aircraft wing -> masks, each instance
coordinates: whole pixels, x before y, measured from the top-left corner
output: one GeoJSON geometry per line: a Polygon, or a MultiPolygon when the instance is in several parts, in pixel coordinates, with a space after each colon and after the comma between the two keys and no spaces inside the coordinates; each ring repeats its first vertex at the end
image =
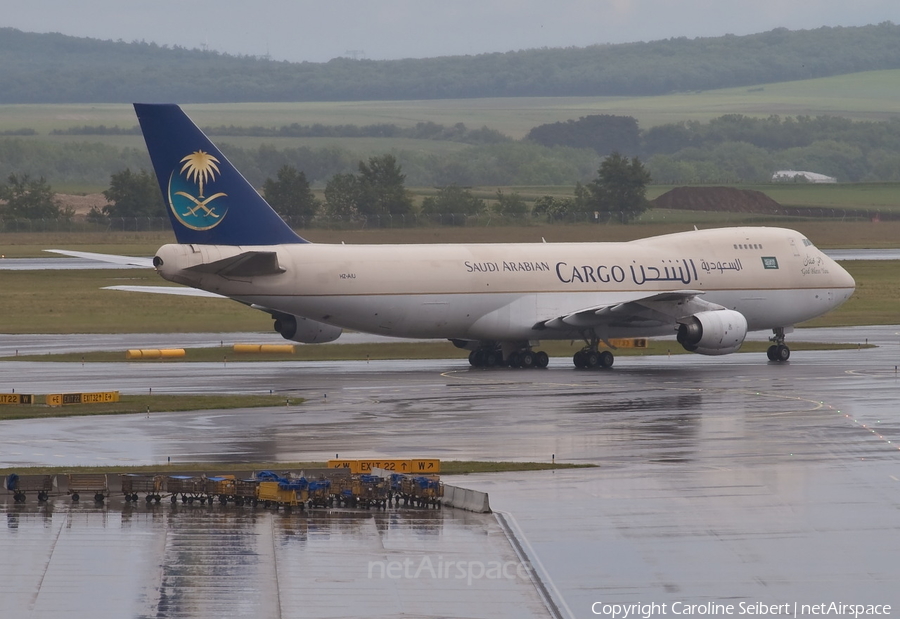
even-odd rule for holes
{"type": "Polygon", "coordinates": [[[153,259],[151,258],[115,255],[87,252],[65,250],[53,249],[43,250],[45,251],[58,254],[113,264],[118,264],[126,266],[135,266],[140,267],[153,268],[153,259]]]}
{"type": "Polygon", "coordinates": [[[228,297],[203,290],[188,287],[178,286],[145,286],[117,285],[105,287],[102,289],[122,291],[184,296],[212,298],[227,299],[228,297]]]}
{"type": "Polygon", "coordinates": [[[563,330],[584,329],[608,326],[619,326],[660,325],[673,323],[680,319],[699,312],[725,309],[723,306],[705,301],[699,298],[703,291],[691,290],[679,290],[657,293],[620,303],[595,306],[582,309],[536,323],[533,328],[537,330],[563,330]]]}

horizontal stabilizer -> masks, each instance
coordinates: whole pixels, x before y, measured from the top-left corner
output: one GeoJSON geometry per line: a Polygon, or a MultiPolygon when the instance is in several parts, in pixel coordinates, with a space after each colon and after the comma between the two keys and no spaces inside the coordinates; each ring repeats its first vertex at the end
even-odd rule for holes
{"type": "Polygon", "coordinates": [[[113,255],[89,252],[76,251],[53,249],[48,249],[44,251],[67,256],[97,261],[112,264],[118,264],[126,266],[131,266],[153,268],[153,263],[152,258],[137,257],[113,255]]]}
{"type": "Polygon", "coordinates": [[[278,264],[277,252],[265,251],[249,251],[238,255],[212,262],[189,267],[188,271],[213,274],[226,278],[238,278],[280,274],[286,271],[278,264]]]}
{"type": "Polygon", "coordinates": [[[199,289],[177,286],[142,286],[118,285],[106,287],[102,289],[121,291],[172,295],[223,299],[228,297],[214,293],[199,289]]]}

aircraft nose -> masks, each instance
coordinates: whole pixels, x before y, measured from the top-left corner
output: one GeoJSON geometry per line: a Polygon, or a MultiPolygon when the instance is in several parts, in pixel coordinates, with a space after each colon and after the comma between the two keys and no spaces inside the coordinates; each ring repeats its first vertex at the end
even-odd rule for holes
{"type": "Polygon", "coordinates": [[[854,279],[851,274],[838,263],[834,261],[834,277],[836,286],[842,288],[848,288],[851,292],[855,290],[856,284],[854,279]]]}
{"type": "Polygon", "coordinates": [[[847,301],[852,295],[856,288],[856,284],[852,275],[838,263],[830,259],[832,264],[829,272],[833,296],[829,295],[833,300],[833,307],[837,307],[847,301]]]}

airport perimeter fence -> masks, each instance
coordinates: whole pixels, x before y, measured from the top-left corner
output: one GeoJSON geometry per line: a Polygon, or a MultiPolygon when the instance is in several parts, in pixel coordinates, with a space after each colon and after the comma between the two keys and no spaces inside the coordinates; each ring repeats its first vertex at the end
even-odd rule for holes
{"type": "MultiPolygon", "coordinates": [[[[375,215],[347,220],[337,220],[320,217],[308,218],[286,218],[287,223],[294,229],[327,229],[350,230],[453,226],[458,227],[499,227],[516,225],[549,224],[565,225],[618,223],[622,221],[620,213],[574,212],[559,216],[503,215],[489,214],[472,215],[448,213],[438,214],[420,214],[375,215]]],[[[99,219],[82,216],[74,216],[69,218],[46,219],[26,219],[0,218],[0,232],[15,233],[53,232],[58,233],[110,232],[167,232],[172,229],[168,217],[116,217],[99,219]]],[[[886,221],[900,219],[900,211],[814,207],[782,207],[777,213],[763,213],[751,211],[729,212],[730,215],[747,215],[756,218],[767,215],[783,217],[807,219],[886,221]]]]}

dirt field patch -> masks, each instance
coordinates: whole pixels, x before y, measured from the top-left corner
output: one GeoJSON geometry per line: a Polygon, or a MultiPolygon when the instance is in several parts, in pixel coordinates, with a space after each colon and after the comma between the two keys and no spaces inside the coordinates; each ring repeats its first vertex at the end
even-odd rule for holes
{"type": "Polygon", "coordinates": [[[760,191],[739,189],[731,187],[677,187],[652,200],[652,204],[657,208],[702,211],[709,211],[743,213],[778,214],[783,212],[781,205],[760,191]]]}
{"type": "Polygon", "coordinates": [[[85,215],[90,212],[91,208],[95,206],[100,209],[108,204],[105,197],[102,193],[94,193],[85,195],[55,194],[55,197],[63,209],[70,207],[74,209],[75,214],[80,215],[85,215]]]}

